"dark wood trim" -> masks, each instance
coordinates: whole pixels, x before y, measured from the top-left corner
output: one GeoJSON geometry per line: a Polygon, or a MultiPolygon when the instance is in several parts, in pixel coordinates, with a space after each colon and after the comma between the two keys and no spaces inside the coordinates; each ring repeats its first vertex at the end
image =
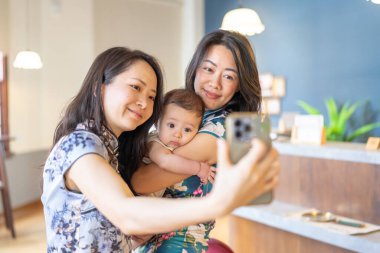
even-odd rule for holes
{"type": "MultiPolygon", "coordinates": [[[[8,79],[7,56],[3,55],[3,59],[1,59],[1,65],[3,72],[3,78],[0,82],[0,100],[1,120],[1,130],[0,135],[3,136],[9,136],[9,132],[8,109],[8,79]]],[[[6,158],[10,156],[10,151],[9,140],[5,140],[3,144],[4,144],[4,149],[6,154],[6,158]]]]}

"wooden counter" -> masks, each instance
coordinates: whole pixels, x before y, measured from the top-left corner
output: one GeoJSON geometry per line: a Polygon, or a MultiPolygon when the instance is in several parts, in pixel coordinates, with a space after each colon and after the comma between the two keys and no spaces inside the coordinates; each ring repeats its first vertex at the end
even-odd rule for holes
{"type": "MultiPolygon", "coordinates": [[[[339,215],[375,224],[380,224],[380,151],[366,151],[363,144],[329,143],[324,146],[311,146],[277,142],[273,145],[279,150],[282,169],[280,177],[280,183],[275,192],[275,199],[282,203],[308,208],[316,208],[322,211],[329,211],[339,215]]],[[[348,246],[341,248],[342,244],[337,246],[327,240],[323,242],[306,238],[302,231],[296,232],[283,231],[283,229],[266,224],[265,220],[251,220],[238,215],[231,220],[231,235],[235,235],[231,240],[231,245],[238,253],[250,252],[350,252],[348,248],[358,252],[365,252],[348,246]],[[242,237],[248,238],[251,240],[243,242],[242,237]]]]}

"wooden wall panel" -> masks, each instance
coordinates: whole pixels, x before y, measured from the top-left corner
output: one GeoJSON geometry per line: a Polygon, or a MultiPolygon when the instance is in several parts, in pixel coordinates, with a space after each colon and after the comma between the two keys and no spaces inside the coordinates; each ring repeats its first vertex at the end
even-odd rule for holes
{"type": "Polygon", "coordinates": [[[376,224],[380,224],[380,165],[331,160],[281,155],[281,159],[282,171],[280,177],[280,183],[275,192],[275,199],[293,204],[309,207],[313,207],[323,211],[329,211],[336,214],[376,224]]]}
{"type": "Polygon", "coordinates": [[[230,243],[231,248],[237,253],[323,253],[349,253],[353,252],[303,237],[267,226],[241,218],[235,216],[231,216],[230,225],[230,234],[232,235],[230,243]]]}

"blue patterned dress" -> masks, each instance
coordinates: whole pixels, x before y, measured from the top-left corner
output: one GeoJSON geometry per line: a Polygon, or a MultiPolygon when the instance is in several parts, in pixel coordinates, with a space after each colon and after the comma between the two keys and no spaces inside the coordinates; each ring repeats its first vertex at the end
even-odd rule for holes
{"type": "MultiPolygon", "coordinates": [[[[144,246],[140,247],[133,252],[137,253],[199,253],[206,252],[208,248],[209,233],[214,227],[214,221],[210,221],[205,223],[189,226],[179,230],[156,235],[151,239],[144,246]]],[[[206,185],[202,184],[198,176],[192,176],[166,189],[163,197],[170,198],[191,198],[204,196],[210,192],[212,188],[212,184],[208,182],[206,185]]],[[[219,108],[221,109],[206,112],[202,120],[202,126],[198,133],[210,134],[218,138],[225,138],[225,133],[224,122],[229,111],[225,108],[219,108]]]]}
{"type": "MultiPolygon", "coordinates": [[[[104,129],[100,137],[86,130],[85,124],[80,124],[75,131],[64,137],[58,142],[52,150],[48,158],[44,167],[43,178],[43,193],[41,198],[44,208],[47,238],[47,252],[115,252],[120,253],[125,252],[129,252],[130,247],[128,237],[125,235],[97,210],[97,209],[83,194],[71,191],[66,188],[64,178],[65,174],[75,161],[84,155],[89,154],[97,154],[109,161],[110,160],[109,151],[117,151],[117,139],[108,131],[104,129]]],[[[117,171],[117,165],[114,158],[110,163],[117,171]]]]}

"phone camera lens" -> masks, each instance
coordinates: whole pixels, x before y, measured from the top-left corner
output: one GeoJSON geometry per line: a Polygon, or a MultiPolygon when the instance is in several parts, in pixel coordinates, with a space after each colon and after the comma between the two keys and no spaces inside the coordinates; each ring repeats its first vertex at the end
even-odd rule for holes
{"type": "Polygon", "coordinates": [[[240,120],[236,120],[234,124],[236,126],[234,127],[239,127],[241,125],[241,121],[240,120]]]}
{"type": "Polygon", "coordinates": [[[245,125],[244,130],[246,132],[250,132],[251,130],[251,126],[249,125],[245,125]]]}
{"type": "Polygon", "coordinates": [[[235,134],[236,139],[237,138],[241,138],[242,134],[240,131],[236,131],[235,134]]]}

